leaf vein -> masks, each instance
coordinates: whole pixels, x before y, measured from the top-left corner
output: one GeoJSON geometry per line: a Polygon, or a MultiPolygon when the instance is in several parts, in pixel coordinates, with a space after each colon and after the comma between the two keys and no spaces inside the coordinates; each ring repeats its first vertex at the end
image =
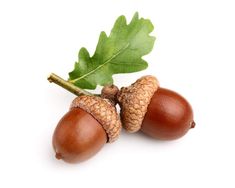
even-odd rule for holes
{"type": "Polygon", "coordinates": [[[103,67],[119,55],[123,52],[128,48],[130,44],[128,42],[124,47],[117,51],[117,53],[116,53],[111,57],[108,59],[102,64],[98,66],[94,69],[88,72],[82,76],[72,80],[69,80],[69,82],[74,83],[92,74],[103,67]]]}

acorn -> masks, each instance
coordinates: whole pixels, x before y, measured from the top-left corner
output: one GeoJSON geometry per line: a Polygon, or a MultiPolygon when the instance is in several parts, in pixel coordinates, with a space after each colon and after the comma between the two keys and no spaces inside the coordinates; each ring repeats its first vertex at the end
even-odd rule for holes
{"type": "Polygon", "coordinates": [[[193,111],[191,106],[186,99],[177,93],[173,91],[160,87],[157,79],[153,76],[143,76],[130,86],[121,88],[117,95],[117,99],[119,104],[121,108],[121,118],[123,126],[128,132],[133,133],[139,131],[139,130],[148,135],[154,138],[162,140],[170,140],[177,139],[183,136],[187,133],[189,129],[194,127],[195,123],[193,119],[193,111]]]}
{"type": "Polygon", "coordinates": [[[120,133],[121,129],[121,122],[118,114],[115,107],[109,100],[101,98],[96,96],[83,95],[74,99],[71,104],[70,109],[62,118],[59,122],[54,132],[53,137],[53,147],[56,153],[56,158],[61,159],[65,161],[70,163],[74,163],[81,162],[90,158],[96,154],[107,142],[111,143],[115,141],[118,137],[120,133]]]}

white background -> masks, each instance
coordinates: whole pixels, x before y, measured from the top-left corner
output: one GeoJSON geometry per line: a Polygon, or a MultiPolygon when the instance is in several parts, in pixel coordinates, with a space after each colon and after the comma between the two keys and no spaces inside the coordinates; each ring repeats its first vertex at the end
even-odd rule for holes
{"type": "Polygon", "coordinates": [[[235,5],[233,0],[166,0],[162,1],[138,0],[104,0],[64,1],[0,0],[0,7],[0,111],[0,187],[4,188],[19,187],[33,187],[37,188],[48,187],[66,188],[71,187],[157,187],[161,188],[170,187],[188,188],[209,187],[235,187],[235,123],[234,118],[235,114],[235,71],[234,67],[235,59],[235,5]],[[149,70],[129,75],[119,75],[114,77],[118,86],[127,86],[140,76],[150,74],[157,76],[162,86],[177,91],[187,98],[194,108],[196,128],[192,130],[183,138],[172,142],[162,142],[154,140],[140,134],[129,135],[123,131],[119,140],[112,144],[108,144],[94,157],[86,162],[74,165],[68,164],[55,159],[51,143],[51,138],[55,127],[60,118],[67,112],[70,103],[74,96],[66,91],[53,84],[49,84],[46,78],[50,72],[54,72],[67,79],[67,72],[72,70],[80,47],[85,46],[93,54],[100,31],[105,30],[108,34],[114,21],[119,15],[124,14],[129,21],[135,11],[139,12],[140,16],[151,19],[156,28],[153,33],[157,38],[154,49],[151,54],[144,58],[149,62],[149,70]]]}

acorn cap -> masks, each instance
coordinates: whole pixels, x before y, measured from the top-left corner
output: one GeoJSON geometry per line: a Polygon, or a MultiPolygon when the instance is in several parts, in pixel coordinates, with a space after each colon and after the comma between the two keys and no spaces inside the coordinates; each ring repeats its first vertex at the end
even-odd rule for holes
{"type": "Polygon", "coordinates": [[[115,107],[108,100],[98,97],[94,96],[82,95],[83,96],[76,97],[72,102],[70,108],[80,108],[92,115],[103,127],[106,133],[108,138],[108,142],[114,142],[118,137],[120,133],[121,129],[121,122],[118,114],[115,107]]]}
{"type": "Polygon", "coordinates": [[[121,108],[121,117],[123,125],[124,128],[129,132],[134,133],[132,132],[137,132],[141,127],[142,122],[147,111],[147,109],[153,95],[157,90],[159,86],[159,83],[157,79],[153,76],[147,75],[149,76],[143,76],[130,86],[121,88],[117,96],[118,102],[121,108]]]}

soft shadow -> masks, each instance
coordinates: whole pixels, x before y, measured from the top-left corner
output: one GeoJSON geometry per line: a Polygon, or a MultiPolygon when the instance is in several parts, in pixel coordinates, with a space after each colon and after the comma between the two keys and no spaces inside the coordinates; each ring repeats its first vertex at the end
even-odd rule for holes
{"type": "Polygon", "coordinates": [[[173,144],[178,143],[180,139],[172,140],[169,141],[161,140],[156,139],[147,135],[141,131],[139,131],[135,133],[128,133],[127,131],[123,130],[122,129],[121,136],[126,137],[128,138],[126,139],[136,139],[140,141],[141,142],[147,142],[151,144],[164,145],[169,145],[173,144]]]}

